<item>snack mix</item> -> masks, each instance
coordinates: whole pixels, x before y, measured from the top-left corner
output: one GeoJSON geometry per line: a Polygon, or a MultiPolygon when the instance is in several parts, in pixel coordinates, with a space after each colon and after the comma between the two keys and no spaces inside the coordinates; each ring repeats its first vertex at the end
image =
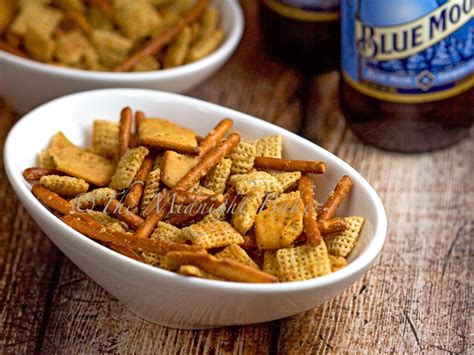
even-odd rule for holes
{"type": "Polygon", "coordinates": [[[220,27],[220,12],[209,0],[14,0],[0,0],[0,49],[19,56],[50,64],[72,68],[97,71],[136,72],[173,68],[197,61],[215,51],[224,40],[224,33],[220,27]]]}
{"type": "MultiPolygon", "coordinates": [[[[52,137],[50,146],[38,153],[38,166],[24,170],[24,177],[33,184],[32,193],[65,223],[82,234],[123,255],[154,266],[188,276],[224,281],[266,283],[308,280],[334,272],[346,266],[348,257],[355,247],[364,224],[364,218],[356,216],[340,217],[336,212],[352,188],[352,178],[343,176],[322,205],[315,200],[311,175],[325,173],[326,167],[324,162],[283,159],[283,141],[280,135],[267,136],[257,140],[243,140],[237,132],[229,133],[234,122],[230,119],[223,119],[203,139],[191,130],[167,119],[146,117],[144,113],[126,107],[121,112],[119,121],[95,120],[92,127],[92,145],[86,148],[77,147],[60,131],[52,137]]],[[[127,29],[130,36],[142,36],[142,31],[127,29]]]]}

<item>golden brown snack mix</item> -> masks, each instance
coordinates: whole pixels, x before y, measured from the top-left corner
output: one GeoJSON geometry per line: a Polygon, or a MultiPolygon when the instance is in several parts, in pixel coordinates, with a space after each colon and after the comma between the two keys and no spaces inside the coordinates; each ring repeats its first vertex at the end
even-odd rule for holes
{"type": "MultiPolygon", "coordinates": [[[[320,162],[281,159],[282,137],[277,134],[254,141],[242,141],[238,132],[230,133],[232,119],[223,119],[198,143],[196,132],[166,119],[147,118],[140,110],[135,116],[135,130],[131,124],[133,110],[126,107],[120,114],[120,122],[102,119],[93,121],[92,146],[84,148],[76,146],[60,131],[52,137],[51,144],[39,153],[38,166],[26,169],[23,176],[34,185],[32,189],[34,195],[72,228],[121,254],[140,262],[187,276],[223,281],[271,283],[309,280],[335,272],[348,264],[346,258],[354,249],[364,224],[364,217],[343,217],[335,214],[352,186],[352,180],[344,175],[323,205],[314,201],[311,173],[320,174],[324,172],[320,162]],[[254,164],[256,155],[265,159],[254,164]],[[317,229],[322,232],[316,238],[313,232],[317,229]],[[119,151],[125,152],[119,160],[119,151]]],[[[211,32],[215,29],[215,11],[207,10],[200,25],[202,31],[211,32]]],[[[116,6],[125,6],[123,11],[137,11],[144,5],[120,5],[118,0],[116,6]]],[[[76,1],[63,1],[60,8],[77,7],[76,1]]],[[[130,36],[140,36],[138,30],[131,28],[130,36]]]]}

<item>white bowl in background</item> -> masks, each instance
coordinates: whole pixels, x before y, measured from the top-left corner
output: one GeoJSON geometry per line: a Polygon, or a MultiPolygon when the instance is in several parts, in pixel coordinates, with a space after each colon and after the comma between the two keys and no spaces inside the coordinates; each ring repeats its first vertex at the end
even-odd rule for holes
{"type": "Polygon", "coordinates": [[[26,115],[11,129],[5,144],[4,159],[7,175],[14,190],[22,203],[39,226],[69,259],[94,280],[118,299],[132,312],[149,321],[170,327],[196,329],[264,322],[286,317],[308,310],[336,296],[358,280],[369,268],[382,249],[387,229],[387,220],[383,205],[375,191],[361,175],[346,163],[326,150],[286,130],[259,119],[224,107],[179,95],[155,91],[135,89],[110,89],[73,94],[45,104],[26,115]],[[322,201],[344,173],[351,176],[354,182],[353,190],[341,207],[340,215],[359,215],[365,217],[367,222],[357,246],[350,256],[348,266],[332,274],[310,280],[290,283],[268,284],[248,284],[216,281],[186,277],[132,260],[105,247],[82,235],[64,224],[44,207],[31,193],[31,185],[23,179],[22,173],[24,169],[35,165],[37,153],[48,145],[51,136],[61,129],[75,144],[82,145],[90,143],[92,121],[97,118],[118,120],[120,110],[126,105],[142,110],[150,117],[167,117],[204,135],[222,118],[229,117],[234,120],[234,129],[247,139],[255,139],[266,135],[281,134],[284,140],[284,156],[288,158],[318,160],[326,161],[328,168],[327,174],[313,177],[317,188],[316,197],[322,201]]]}
{"type": "Polygon", "coordinates": [[[221,26],[225,33],[225,40],[217,50],[208,56],[198,61],[176,68],[156,71],[133,73],[96,72],[55,66],[19,57],[0,50],[0,95],[19,113],[24,113],[43,103],[58,97],[71,93],[95,89],[121,87],[152,89],[181,93],[192,89],[207,79],[223,66],[236,49],[242,37],[244,26],[244,17],[238,0],[214,0],[215,5],[219,8],[221,15],[221,26]]]}

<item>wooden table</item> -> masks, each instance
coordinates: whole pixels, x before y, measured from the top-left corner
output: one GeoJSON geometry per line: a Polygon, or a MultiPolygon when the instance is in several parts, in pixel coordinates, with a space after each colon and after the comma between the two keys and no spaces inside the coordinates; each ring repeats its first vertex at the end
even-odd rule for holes
{"type": "MultiPolygon", "coordinates": [[[[0,182],[0,352],[17,353],[60,353],[72,354],[80,352],[161,353],[264,353],[275,352],[304,354],[326,352],[407,352],[466,353],[473,352],[472,292],[473,242],[474,221],[473,136],[457,145],[434,153],[406,155],[385,152],[363,144],[347,129],[338,107],[338,72],[308,78],[263,54],[257,19],[256,0],[243,1],[247,19],[246,34],[238,51],[226,66],[210,80],[189,94],[195,97],[233,108],[270,121],[308,138],[341,157],[361,172],[380,194],[389,215],[389,235],[381,256],[369,272],[358,282],[334,300],[300,315],[270,323],[201,331],[174,330],[148,323],[131,314],[116,300],[79,270],[47,239],[16,198],[2,169],[0,182]]],[[[0,147],[16,118],[4,103],[0,108],[0,147]]]]}

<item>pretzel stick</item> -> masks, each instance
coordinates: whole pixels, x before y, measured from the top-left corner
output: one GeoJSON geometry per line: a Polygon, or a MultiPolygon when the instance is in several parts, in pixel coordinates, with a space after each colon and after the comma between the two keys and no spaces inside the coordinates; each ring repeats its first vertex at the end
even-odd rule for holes
{"type": "Polygon", "coordinates": [[[303,175],[298,182],[298,191],[300,192],[301,196],[304,206],[304,214],[303,219],[304,231],[307,237],[307,241],[314,246],[318,246],[321,241],[321,235],[315,216],[313,207],[314,195],[312,180],[308,175],[303,175]]]}
{"type": "Polygon", "coordinates": [[[147,216],[145,220],[136,231],[134,235],[138,238],[142,238],[146,239],[150,237],[158,222],[162,221],[168,213],[170,206],[169,200],[166,200],[162,208],[156,213],[151,213],[147,216]]]}
{"type": "Polygon", "coordinates": [[[231,128],[233,124],[233,120],[226,118],[219,122],[199,144],[200,150],[198,157],[202,157],[218,143],[225,135],[231,128]]]}
{"type": "Polygon", "coordinates": [[[186,13],[178,22],[163,33],[156,36],[146,43],[140,49],[114,69],[115,72],[123,72],[128,71],[132,68],[144,58],[149,55],[155,55],[188,25],[199,18],[207,7],[209,0],[197,0],[196,3],[191,10],[186,13]]]}
{"type": "Polygon", "coordinates": [[[125,154],[126,150],[130,147],[131,135],[132,115],[132,111],[130,107],[126,107],[121,111],[121,115],[119,129],[119,159],[125,154]]]}
{"type": "Polygon", "coordinates": [[[317,218],[319,223],[332,219],[335,215],[344,198],[349,192],[352,186],[352,181],[349,176],[345,175],[341,179],[338,183],[333,191],[329,195],[327,200],[318,214],[317,218]]]}
{"type": "Polygon", "coordinates": [[[1,40],[0,41],[0,50],[2,50],[8,53],[18,56],[23,57],[21,58],[31,59],[31,57],[25,52],[19,49],[13,47],[1,40]]]}
{"type": "Polygon", "coordinates": [[[73,216],[63,216],[60,219],[72,228],[90,238],[106,243],[110,243],[135,250],[139,250],[151,252],[163,255],[171,251],[190,251],[198,253],[206,251],[203,248],[195,246],[170,242],[161,240],[157,240],[138,238],[132,235],[124,233],[113,231],[103,226],[100,230],[91,224],[73,216]]]}
{"type": "Polygon", "coordinates": [[[51,175],[64,175],[64,173],[54,169],[49,169],[37,167],[32,167],[25,169],[23,173],[24,178],[29,181],[35,181],[40,180],[41,177],[51,175]]]}
{"type": "Polygon", "coordinates": [[[240,142],[240,135],[236,133],[231,133],[228,138],[220,143],[203,156],[199,162],[182,178],[178,182],[173,190],[187,190],[191,188],[215,166],[240,142]]]}
{"type": "Polygon", "coordinates": [[[41,185],[37,184],[32,187],[32,192],[37,199],[45,205],[50,208],[54,211],[64,215],[73,215],[81,219],[90,223],[97,223],[100,228],[102,225],[85,212],[75,211],[71,203],[58,195],[47,188],[41,185]]]}
{"type": "Polygon", "coordinates": [[[154,154],[149,153],[144,160],[142,165],[136,175],[131,187],[128,192],[123,204],[129,208],[133,209],[137,207],[140,201],[144,188],[145,181],[148,175],[152,169],[154,162],[154,154]]]}
{"type": "Polygon", "coordinates": [[[131,211],[126,207],[119,201],[115,199],[110,199],[105,206],[105,210],[134,229],[138,229],[140,225],[144,223],[143,217],[142,218],[131,211]]]}
{"type": "Polygon", "coordinates": [[[223,278],[230,281],[256,283],[271,283],[278,282],[278,279],[274,276],[248,266],[230,259],[218,259],[207,253],[185,252],[176,251],[178,252],[170,252],[166,254],[167,260],[172,266],[178,268],[183,265],[193,265],[198,267],[207,272],[223,278]]]}
{"type": "Polygon", "coordinates": [[[254,167],[259,169],[272,170],[283,171],[288,172],[299,171],[307,173],[319,174],[323,174],[326,170],[326,166],[324,162],[309,161],[297,160],[291,160],[281,159],[269,157],[256,157],[254,163],[254,167]]]}
{"type": "Polygon", "coordinates": [[[141,111],[136,111],[135,114],[135,132],[133,142],[133,146],[136,147],[140,145],[139,142],[139,130],[142,122],[145,118],[145,114],[141,111]]]}
{"type": "Polygon", "coordinates": [[[177,204],[184,204],[186,205],[200,203],[210,199],[214,199],[219,200],[221,204],[224,200],[224,196],[221,194],[198,194],[187,191],[178,190],[174,192],[174,202],[177,204]]]}
{"type": "Polygon", "coordinates": [[[105,243],[106,246],[115,251],[123,255],[138,261],[143,262],[145,262],[144,261],[140,254],[139,254],[135,251],[127,247],[122,246],[111,243],[105,243]]]}
{"type": "Polygon", "coordinates": [[[326,236],[335,233],[337,233],[345,231],[347,227],[345,220],[342,218],[337,217],[332,219],[319,223],[319,228],[322,235],[326,236]]]}

